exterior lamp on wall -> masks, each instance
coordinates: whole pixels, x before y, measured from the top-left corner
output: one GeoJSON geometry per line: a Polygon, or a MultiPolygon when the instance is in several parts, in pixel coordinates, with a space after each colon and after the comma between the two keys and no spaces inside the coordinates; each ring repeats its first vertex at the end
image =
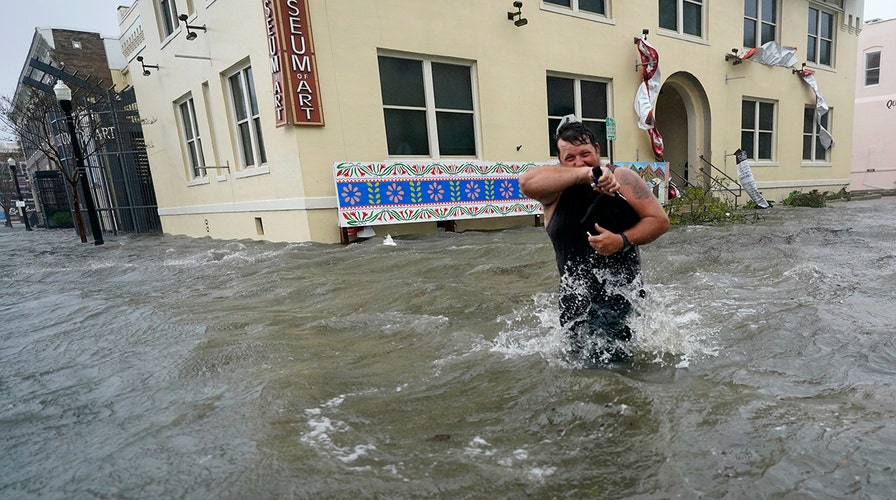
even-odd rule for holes
{"type": "Polygon", "coordinates": [[[6,160],[12,176],[19,202],[16,204],[20,211],[20,215],[27,231],[33,231],[27,216],[27,208],[22,195],[17,175],[17,167],[16,160],[11,157],[6,160]]]}
{"type": "Polygon", "coordinates": [[[732,48],[731,52],[725,54],[725,62],[733,61],[732,65],[737,65],[742,63],[744,61],[738,57],[738,48],[732,48]]]}
{"type": "Polygon", "coordinates": [[[65,115],[73,156],[75,161],[84,198],[84,204],[87,210],[91,228],[96,245],[104,244],[102,232],[88,179],[73,116],[72,97],[72,90],[60,79],[53,88],[57,100],[65,115]]]}
{"type": "Polygon", "coordinates": [[[149,70],[149,68],[153,68],[157,70],[158,71],[160,66],[156,65],[149,65],[144,63],[144,59],[143,56],[137,56],[136,60],[141,64],[142,68],[142,72],[143,76],[148,76],[151,74],[149,70]]]}
{"type": "Polygon", "coordinates": [[[523,3],[520,1],[513,1],[513,7],[517,8],[517,12],[508,12],[507,15],[508,20],[514,20],[515,17],[520,17],[513,22],[516,27],[521,27],[526,25],[528,23],[527,19],[522,17],[521,10],[523,3]]]}
{"type": "Polygon", "coordinates": [[[180,21],[184,22],[187,32],[186,39],[191,41],[196,39],[198,35],[197,35],[195,31],[190,30],[201,30],[204,32],[208,32],[205,23],[201,26],[194,26],[187,24],[188,14],[181,14],[177,17],[180,21]]]}

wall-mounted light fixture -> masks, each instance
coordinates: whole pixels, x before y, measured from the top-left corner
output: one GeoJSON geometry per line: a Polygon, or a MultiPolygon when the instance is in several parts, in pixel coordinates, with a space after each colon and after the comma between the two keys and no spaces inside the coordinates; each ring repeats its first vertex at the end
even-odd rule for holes
{"type": "Polygon", "coordinates": [[[154,69],[159,70],[159,66],[157,65],[152,65],[146,64],[145,65],[143,56],[137,56],[136,60],[141,64],[142,68],[143,76],[148,76],[151,74],[149,70],[149,68],[153,68],[154,69]]]}
{"type": "Polygon", "coordinates": [[[643,29],[642,30],[642,37],[634,37],[634,44],[636,44],[636,46],[641,39],[646,40],[648,35],[649,35],[649,29],[645,28],[643,29]]]}
{"type": "Polygon", "coordinates": [[[521,8],[523,4],[521,1],[513,1],[513,7],[517,8],[517,12],[508,12],[507,15],[508,20],[514,20],[515,17],[520,17],[513,22],[516,27],[521,27],[526,25],[528,23],[527,19],[522,17],[521,8]]]}
{"type": "Polygon", "coordinates": [[[204,32],[208,32],[205,23],[201,26],[194,26],[187,24],[188,14],[179,14],[178,19],[184,23],[187,31],[186,39],[191,41],[197,38],[196,32],[190,30],[201,30],[204,32]]]}
{"type": "Polygon", "coordinates": [[[725,53],[725,61],[728,62],[733,60],[733,65],[737,65],[742,63],[744,61],[738,55],[738,48],[732,48],[730,53],[725,53]]]}

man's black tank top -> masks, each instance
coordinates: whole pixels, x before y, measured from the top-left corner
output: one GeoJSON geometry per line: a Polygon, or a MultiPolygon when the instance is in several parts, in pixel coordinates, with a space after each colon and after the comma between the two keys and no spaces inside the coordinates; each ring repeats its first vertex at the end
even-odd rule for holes
{"type": "Polygon", "coordinates": [[[605,229],[614,232],[620,232],[633,226],[640,219],[629,204],[620,197],[595,192],[589,185],[579,184],[566,189],[562,192],[546,229],[554,248],[558,269],[561,275],[583,267],[606,269],[629,284],[640,274],[640,260],[637,248],[633,247],[626,251],[620,251],[608,256],[601,256],[589,245],[587,232],[596,235],[595,222],[605,229]]]}

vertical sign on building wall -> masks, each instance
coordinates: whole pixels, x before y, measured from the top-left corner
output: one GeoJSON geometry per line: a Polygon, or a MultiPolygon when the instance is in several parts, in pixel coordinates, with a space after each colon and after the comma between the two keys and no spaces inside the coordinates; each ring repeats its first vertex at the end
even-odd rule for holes
{"type": "Polygon", "coordinates": [[[308,0],[263,0],[265,15],[275,104],[276,125],[320,125],[324,124],[309,13],[308,0]]]}

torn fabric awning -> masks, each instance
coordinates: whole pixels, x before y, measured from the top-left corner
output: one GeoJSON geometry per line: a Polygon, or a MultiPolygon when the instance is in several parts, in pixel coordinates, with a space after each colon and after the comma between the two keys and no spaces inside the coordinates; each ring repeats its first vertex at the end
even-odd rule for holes
{"type": "Polygon", "coordinates": [[[822,117],[828,112],[829,108],[823,96],[818,90],[818,86],[814,74],[814,70],[804,68],[798,73],[801,77],[813,90],[816,96],[816,103],[814,116],[819,132],[818,137],[819,141],[826,150],[831,148],[835,143],[829,131],[822,126],[822,117]]]}
{"type": "MultiPolygon", "coordinates": [[[[773,40],[758,47],[750,49],[737,57],[742,60],[748,60],[767,65],[785,67],[792,67],[797,64],[796,47],[782,46],[773,40]]],[[[828,112],[829,108],[822,94],[818,91],[818,87],[813,70],[806,68],[804,63],[802,70],[793,69],[812,89],[816,94],[815,119],[819,133],[819,141],[826,150],[835,145],[832,137],[829,131],[821,125],[823,116],[828,112]]]]}
{"type": "Polygon", "coordinates": [[[796,47],[786,46],[780,46],[776,41],[770,41],[759,47],[749,49],[737,58],[744,60],[748,60],[767,65],[786,67],[791,67],[797,63],[796,52],[796,47]]]}
{"type": "Polygon", "coordinates": [[[740,182],[747,193],[757,206],[764,209],[770,208],[770,205],[759,191],[749,164],[746,152],[738,148],[735,152],[735,158],[737,162],[737,171],[740,182]]]}
{"type": "Polygon", "coordinates": [[[658,66],[659,59],[658,53],[647,41],[645,35],[635,40],[639,53],[641,64],[639,65],[642,79],[635,96],[634,107],[639,118],[638,123],[639,128],[646,131],[650,138],[654,155],[657,160],[662,160],[664,152],[663,138],[656,127],[653,109],[660,89],[660,74],[658,66]]]}

